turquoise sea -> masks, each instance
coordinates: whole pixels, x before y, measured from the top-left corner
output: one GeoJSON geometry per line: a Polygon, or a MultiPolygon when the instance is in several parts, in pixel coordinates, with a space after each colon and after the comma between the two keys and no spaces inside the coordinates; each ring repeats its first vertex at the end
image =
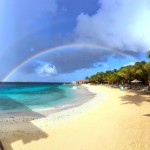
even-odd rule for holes
{"type": "Polygon", "coordinates": [[[91,98],[93,95],[86,90],[85,88],[78,86],[77,87],[65,85],[61,83],[16,83],[12,82],[14,83],[0,83],[0,111],[7,111],[9,112],[14,111],[40,109],[44,109],[52,107],[59,107],[73,104],[78,103],[79,105],[80,101],[82,104],[87,98],[91,98]]]}

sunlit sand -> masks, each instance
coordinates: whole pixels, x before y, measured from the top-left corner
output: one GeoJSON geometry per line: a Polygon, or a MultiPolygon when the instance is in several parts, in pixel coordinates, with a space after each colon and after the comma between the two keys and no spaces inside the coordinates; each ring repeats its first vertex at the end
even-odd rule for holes
{"type": "Polygon", "coordinates": [[[145,94],[145,96],[129,91],[124,91],[106,86],[84,85],[92,92],[96,94],[94,98],[90,101],[80,106],[52,114],[45,118],[38,119],[32,120],[22,120],[17,123],[7,125],[8,123],[6,122],[6,126],[2,129],[3,135],[2,143],[6,149],[21,150],[35,150],[39,149],[48,150],[149,150],[150,144],[150,96],[145,94]]]}

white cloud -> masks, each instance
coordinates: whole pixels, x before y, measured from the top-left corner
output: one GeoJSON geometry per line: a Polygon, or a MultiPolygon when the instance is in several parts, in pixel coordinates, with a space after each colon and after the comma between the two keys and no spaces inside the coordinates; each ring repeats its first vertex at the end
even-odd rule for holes
{"type": "Polygon", "coordinates": [[[56,74],[57,72],[56,67],[54,65],[50,64],[44,64],[44,65],[37,68],[36,67],[36,72],[41,75],[43,76],[47,76],[56,74]]]}
{"type": "Polygon", "coordinates": [[[77,25],[75,29],[76,42],[87,43],[94,43],[122,50],[131,51],[146,51],[150,46],[150,41],[149,43],[150,35],[150,1],[148,0],[140,1],[142,0],[135,0],[137,1],[129,0],[100,0],[99,3],[101,4],[99,10],[98,8],[97,13],[91,16],[82,12],[77,18],[77,25]]]}

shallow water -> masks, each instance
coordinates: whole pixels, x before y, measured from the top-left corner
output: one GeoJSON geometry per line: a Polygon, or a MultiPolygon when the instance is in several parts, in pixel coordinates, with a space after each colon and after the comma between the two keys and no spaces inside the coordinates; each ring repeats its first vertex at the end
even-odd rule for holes
{"type": "Polygon", "coordinates": [[[65,108],[83,103],[83,102],[92,97],[92,94],[90,93],[84,88],[80,86],[74,87],[76,86],[69,86],[61,84],[55,83],[5,83],[1,83],[0,86],[0,111],[7,112],[6,111],[10,112],[11,111],[20,111],[38,109],[44,109],[52,107],[59,108],[65,108]]]}

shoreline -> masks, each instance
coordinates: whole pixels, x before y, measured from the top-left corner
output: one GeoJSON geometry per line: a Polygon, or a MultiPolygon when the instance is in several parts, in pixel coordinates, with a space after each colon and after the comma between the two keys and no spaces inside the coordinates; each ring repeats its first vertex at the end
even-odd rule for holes
{"type": "Polygon", "coordinates": [[[47,126],[55,127],[58,124],[67,120],[77,117],[81,114],[84,113],[90,109],[90,108],[95,106],[102,102],[106,97],[106,95],[100,92],[101,93],[98,93],[94,90],[89,88],[87,85],[83,85],[86,90],[89,90],[87,91],[93,94],[93,95],[92,99],[86,100],[81,103],[76,103],[75,106],[70,106],[72,107],[61,109],[63,110],[56,111],[55,108],[51,108],[33,110],[28,112],[26,111],[17,112],[17,116],[15,113],[11,114],[11,113],[6,114],[6,113],[0,115],[4,115],[4,117],[2,118],[0,118],[0,123],[1,123],[0,127],[1,127],[0,133],[4,133],[0,136],[0,139],[6,138],[8,135],[11,136],[9,133],[12,133],[12,137],[17,131],[26,133],[24,132],[30,133],[32,129],[33,131],[34,125],[37,129],[35,130],[39,131],[43,128],[47,126]],[[102,99],[101,101],[97,100],[97,96],[100,95],[102,99]],[[28,127],[28,124],[32,124],[30,125],[28,127]],[[54,111],[50,111],[53,110],[54,109],[54,111]],[[22,127],[20,127],[21,124],[22,127]]]}
{"type": "MultiPolygon", "coordinates": [[[[98,106],[96,105],[99,105],[107,99],[107,95],[101,91],[97,92],[97,90],[95,90],[92,88],[91,88],[87,85],[83,85],[89,92],[94,94],[93,98],[81,104],[74,107],[68,108],[61,111],[56,112],[52,114],[49,114],[46,118],[42,118],[44,120],[48,120],[48,122],[52,120],[53,121],[51,125],[49,126],[53,126],[60,123],[61,121],[65,122],[64,121],[74,118],[72,117],[77,117],[81,115],[79,114],[85,113],[91,109],[95,109],[93,108],[98,106]],[[100,96],[100,100],[99,98],[100,96]]],[[[39,120],[35,120],[35,122],[40,122],[41,119],[39,120]]],[[[43,125],[44,127],[44,124],[43,125]]]]}
{"type": "Polygon", "coordinates": [[[7,149],[11,145],[12,149],[17,150],[24,149],[22,150],[33,149],[49,149],[50,146],[52,150],[66,150],[70,149],[75,150],[97,150],[101,149],[114,150],[124,150],[128,149],[137,150],[149,150],[150,144],[150,128],[149,130],[150,122],[150,102],[149,95],[145,96],[139,94],[134,92],[128,91],[121,91],[118,89],[103,86],[85,85],[92,92],[96,94],[93,99],[82,105],[81,106],[62,111],[53,115],[43,118],[30,121],[28,124],[21,124],[16,127],[18,131],[8,136],[2,141],[7,149]],[[31,130],[25,130],[28,126],[31,130]]]}
{"type": "Polygon", "coordinates": [[[72,91],[76,97],[74,97],[71,101],[67,101],[68,103],[57,104],[56,106],[51,106],[44,108],[31,108],[33,109],[26,107],[29,109],[25,110],[12,110],[0,111],[0,119],[16,118],[21,117],[26,117],[37,118],[46,117],[52,114],[69,109],[76,107],[80,107],[80,105],[82,105],[87,102],[91,100],[95,95],[95,94],[89,91],[88,91],[87,87],[80,85],[82,86],[78,86],[78,89],[72,91]]]}
{"type": "MultiPolygon", "coordinates": [[[[89,101],[94,101],[92,100],[96,98],[96,97],[100,95],[100,97],[101,95],[103,100],[106,95],[100,91],[99,93],[95,92],[96,91],[92,89],[87,85],[83,85],[81,86],[85,88],[85,90],[86,90],[91,94],[90,97],[92,94],[92,98],[88,98],[88,100],[85,100],[79,103],[73,102],[67,104],[67,103],[62,105],[53,107],[45,108],[40,108],[32,109],[29,111],[24,110],[12,111],[8,112],[10,111],[1,111],[0,114],[0,119],[3,120],[11,118],[16,118],[20,119],[25,117],[27,118],[31,118],[38,119],[42,118],[41,115],[45,117],[44,118],[48,117],[56,113],[57,114],[61,113],[62,112],[67,111],[71,109],[77,109],[81,107],[83,106],[81,105],[85,105],[90,106],[91,102],[89,101]],[[35,116],[34,114],[35,111],[35,116]],[[72,105],[73,104],[75,105],[72,105]]],[[[86,96],[85,98],[87,98],[86,96]]]]}

